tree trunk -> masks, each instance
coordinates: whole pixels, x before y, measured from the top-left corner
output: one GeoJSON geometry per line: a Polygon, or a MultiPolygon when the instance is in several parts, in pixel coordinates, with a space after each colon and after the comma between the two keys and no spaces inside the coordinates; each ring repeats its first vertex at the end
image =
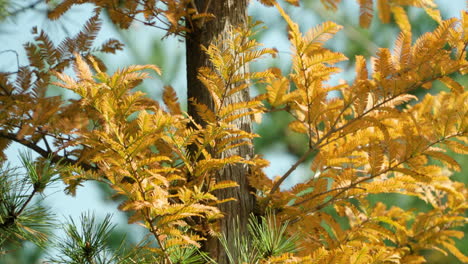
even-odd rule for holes
{"type": "MultiPolygon", "coordinates": [[[[228,29],[233,26],[246,26],[247,22],[247,10],[248,0],[195,0],[194,2],[199,12],[207,12],[215,15],[215,19],[208,21],[199,28],[195,28],[186,38],[187,70],[187,80],[188,98],[194,98],[200,103],[207,105],[210,109],[214,111],[213,103],[208,91],[197,78],[199,68],[203,66],[212,67],[208,57],[201,49],[201,45],[207,47],[218,37],[225,39],[229,38],[228,29]]],[[[230,250],[234,255],[236,250],[233,249],[233,241],[234,235],[244,235],[246,231],[246,227],[249,214],[253,212],[255,200],[247,181],[248,168],[244,165],[233,165],[225,167],[217,176],[219,181],[224,180],[232,180],[238,183],[239,187],[226,189],[222,190],[216,194],[219,199],[223,199],[233,197],[236,201],[220,204],[220,210],[224,213],[225,217],[220,220],[220,231],[226,236],[230,250]],[[240,231],[232,226],[233,221],[239,218],[239,223],[240,231]]],[[[203,249],[209,252],[211,257],[218,261],[219,264],[227,264],[229,262],[223,249],[217,238],[213,237],[204,242],[203,249]]],[[[253,156],[253,147],[249,146],[244,146],[230,150],[228,153],[221,154],[225,156],[237,155],[248,158],[253,156]]],[[[248,90],[234,94],[232,97],[226,99],[227,104],[249,100],[250,96],[248,90]]],[[[237,127],[249,132],[252,130],[252,123],[250,117],[244,117],[233,122],[237,127]]],[[[188,111],[197,123],[203,124],[203,122],[197,114],[193,106],[189,102],[188,111]]]]}

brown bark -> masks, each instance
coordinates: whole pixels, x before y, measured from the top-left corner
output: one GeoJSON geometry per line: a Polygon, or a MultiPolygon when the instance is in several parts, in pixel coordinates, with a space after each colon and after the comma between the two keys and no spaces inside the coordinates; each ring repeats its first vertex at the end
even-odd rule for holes
{"type": "MultiPolygon", "coordinates": [[[[213,102],[207,90],[197,78],[198,70],[202,66],[212,67],[208,57],[201,49],[201,45],[208,47],[218,37],[225,40],[230,37],[227,33],[228,29],[234,26],[246,26],[247,22],[247,10],[248,0],[196,0],[194,2],[199,12],[207,11],[209,13],[214,14],[215,18],[205,23],[188,34],[186,38],[187,70],[187,74],[188,98],[195,98],[197,102],[205,104],[214,111],[213,102]]],[[[234,165],[228,166],[219,173],[218,180],[231,180],[235,181],[239,184],[239,188],[233,188],[225,189],[217,193],[217,198],[222,199],[233,197],[236,201],[224,203],[219,206],[225,217],[220,220],[220,231],[226,235],[226,236],[231,253],[236,253],[232,246],[234,235],[245,234],[248,217],[254,208],[255,200],[247,181],[248,168],[244,165],[234,165]],[[232,226],[233,220],[238,218],[241,231],[232,226]]],[[[209,238],[203,245],[203,249],[209,252],[211,257],[215,259],[221,264],[229,263],[222,247],[217,238],[209,238]]],[[[247,158],[252,157],[253,153],[253,147],[247,146],[243,146],[231,150],[227,153],[221,155],[226,156],[238,155],[247,158]]],[[[226,99],[225,105],[236,102],[245,101],[249,99],[249,93],[247,90],[237,93],[226,99]]],[[[249,117],[244,117],[233,122],[237,127],[250,132],[252,129],[252,124],[249,117]]],[[[188,108],[188,112],[199,123],[204,124],[197,114],[193,106],[189,103],[188,108]]]]}

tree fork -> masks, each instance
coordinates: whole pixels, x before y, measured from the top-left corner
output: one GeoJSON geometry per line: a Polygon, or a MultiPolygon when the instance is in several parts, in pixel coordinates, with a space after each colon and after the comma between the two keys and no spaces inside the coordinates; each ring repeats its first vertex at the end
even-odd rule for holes
{"type": "MultiPolygon", "coordinates": [[[[203,67],[212,67],[209,58],[201,48],[201,46],[207,47],[217,39],[222,42],[230,38],[229,29],[233,27],[247,26],[247,10],[248,0],[226,0],[222,1],[200,0],[193,1],[197,11],[211,13],[216,17],[198,25],[195,21],[191,32],[186,35],[187,79],[187,90],[188,98],[194,98],[199,103],[207,105],[211,110],[215,111],[212,99],[208,91],[198,79],[198,68],[203,67]]],[[[233,198],[237,200],[218,205],[225,216],[220,222],[220,230],[226,237],[229,249],[235,256],[235,251],[233,247],[235,236],[246,234],[248,217],[254,211],[255,199],[247,180],[248,168],[244,164],[228,165],[216,175],[218,181],[227,180],[236,181],[240,187],[220,190],[216,194],[219,199],[233,198]],[[232,225],[234,221],[239,221],[239,230],[232,225]]],[[[217,237],[210,237],[203,243],[203,249],[209,252],[211,257],[221,264],[229,263],[223,248],[217,237]]],[[[221,155],[225,157],[237,155],[247,159],[253,156],[253,147],[244,145],[230,150],[221,155]]],[[[226,104],[250,100],[250,96],[247,89],[225,99],[226,104]]],[[[252,132],[252,122],[249,116],[232,121],[237,127],[248,132],[252,132]]],[[[196,122],[203,125],[203,122],[192,104],[188,103],[188,112],[196,122]]]]}

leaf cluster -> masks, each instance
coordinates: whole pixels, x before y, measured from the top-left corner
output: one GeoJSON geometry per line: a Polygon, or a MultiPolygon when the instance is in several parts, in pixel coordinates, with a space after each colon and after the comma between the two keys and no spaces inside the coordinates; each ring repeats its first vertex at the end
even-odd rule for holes
{"type": "MultiPolygon", "coordinates": [[[[194,29],[202,27],[202,25],[213,20],[214,16],[211,12],[213,1],[199,2],[192,0],[144,0],[132,1],[96,0],[79,1],[79,4],[90,3],[98,7],[105,9],[113,23],[123,29],[127,29],[136,21],[148,26],[159,28],[166,30],[168,35],[173,34],[184,36],[187,32],[192,32],[194,29]]],[[[401,16],[406,16],[405,7],[412,6],[424,9],[427,14],[439,22],[442,20],[437,6],[433,0],[423,1],[419,0],[401,1],[393,0],[389,1],[385,0],[358,0],[360,8],[359,19],[360,26],[368,28],[373,18],[374,8],[374,2],[376,2],[379,19],[384,23],[389,23],[392,15],[398,24],[401,16]]],[[[62,0],[53,8],[48,13],[48,18],[53,20],[57,19],[70,9],[77,2],[72,0],[62,0]]],[[[336,10],[341,0],[320,0],[327,9],[336,10]]],[[[259,0],[260,3],[266,6],[273,6],[277,4],[277,0],[259,0]]],[[[286,0],[287,3],[296,6],[300,5],[300,0],[286,0]]]]}

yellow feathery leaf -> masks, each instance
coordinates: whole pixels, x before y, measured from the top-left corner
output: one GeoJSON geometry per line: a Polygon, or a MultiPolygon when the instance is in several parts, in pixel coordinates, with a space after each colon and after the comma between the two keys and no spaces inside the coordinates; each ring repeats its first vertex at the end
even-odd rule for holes
{"type": "Polygon", "coordinates": [[[229,188],[236,187],[240,186],[236,183],[238,182],[226,180],[224,181],[218,182],[211,186],[210,185],[209,191],[211,192],[215,190],[229,188]]]}
{"type": "Polygon", "coordinates": [[[231,136],[225,137],[218,142],[217,145],[217,149],[219,150],[215,151],[220,154],[221,153],[233,148],[235,148],[244,145],[251,145],[251,141],[245,139],[251,139],[255,137],[255,136],[256,135],[245,132],[247,134],[243,134],[236,136],[235,137],[232,133],[231,136]]]}
{"type": "Polygon", "coordinates": [[[459,94],[463,93],[465,89],[462,85],[455,81],[451,78],[447,76],[443,76],[443,77],[439,79],[442,82],[453,92],[459,94]]]}
{"type": "Polygon", "coordinates": [[[289,39],[296,39],[301,35],[298,24],[297,25],[277,2],[275,2],[273,3],[280,13],[281,15],[285,20],[288,25],[290,33],[289,37],[291,38],[289,39]]]}
{"type": "Polygon", "coordinates": [[[216,204],[220,204],[228,202],[234,202],[238,201],[236,199],[231,197],[232,198],[228,198],[220,200],[216,200],[216,204]]]}
{"type": "Polygon", "coordinates": [[[408,234],[409,231],[407,230],[406,226],[403,225],[397,221],[393,220],[390,216],[378,216],[374,218],[376,220],[390,225],[394,227],[399,231],[403,232],[404,234],[408,234]]]}
{"type": "MultiPolygon", "coordinates": [[[[326,21],[311,29],[306,33],[304,41],[307,48],[301,49],[298,46],[297,48],[304,51],[308,55],[311,51],[316,51],[316,48],[321,46],[330,39],[338,32],[344,27],[335,23],[331,21],[326,21]]],[[[327,50],[322,50],[321,54],[324,56],[327,52],[327,50]]],[[[328,53],[337,55],[342,53],[328,52],[328,53]]],[[[296,45],[302,45],[299,43],[293,43],[296,45]]]]}
{"type": "Polygon", "coordinates": [[[393,6],[391,9],[397,24],[402,31],[405,32],[411,32],[411,25],[409,21],[408,17],[405,11],[402,7],[398,6],[393,6]]]}
{"type": "Polygon", "coordinates": [[[394,168],[393,171],[399,172],[403,174],[404,175],[410,176],[416,180],[418,181],[425,182],[431,182],[432,180],[433,179],[429,176],[424,174],[419,173],[416,171],[409,169],[400,167],[398,168],[394,168]]]}
{"type": "Polygon", "coordinates": [[[180,223],[179,220],[189,217],[196,216],[200,216],[200,214],[195,212],[189,212],[191,211],[187,209],[182,211],[181,209],[178,210],[180,211],[174,214],[171,214],[163,216],[158,220],[158,226],[162,227],[162,226],[176,223],[180,223]]]}
{"type": "Polygon", "coordinates": [[[468,146],[456,141],[450,140],[446,140],[448,141],[444,141],[444,144],[448,147],[454,152],[460,154],[468,154],[468,146]]]}
{"type": "Polygon", "coordinates": [[[309,131],[306,125],[302,122],[296,120],[289,123],[288,127],[293,131],[298,133],[302,133],[306,134],[310,132],[309,131]]]}
{"type": "Polygon", "coordinates": [[[185,235],[180,236],[189,244],[194,246],[198,248],[202,246],[195,240],[201,240],[198,236],[194,235],[189,236],[185,235]]]}
{"type": "MultiPolygon", "coordinates": [[[[183,246],[187,246],[188,243],[184,240],[180,238],[176,237],[171,238],[167,239],[164,242],[164,247],[167,249],[169,249],[173,247],[183,248],[183,246]]],[[[154,253],[158,253],[163,251],[158,251],[154,253]]]]}
{"type": "Polygon", "coordinates": [[[195,108],[198,114],[204,121],[209,122],[214,122],[216,121],[216,117],[215,113],[204,104],[199,103],[195,101],[192,97],[190,100],[192,102],[190,102],[195,108]]]}
{"type": "Polygon", "coordinates": [[[377,53],[377,57],[374,61],[374,78],[380,81],[381,81],[388,76],[393,74],[395,71],[393,64],[391,60],[391,55],[390,51],[386,48],[380,48],[377,53]]]}
{"type": "Polygon", "coordinates": [[[139,200],[136,201],[128,200],[129,201],[125,201],[118,206],[118,209],[122,211],[129,211],[136,210],[134,211],[140,210],[146,208],[151,208],[152,206],[151,202],[139,200]]]}
{"type": "Polygon", "coordinates": [[[246,111],[236,111],[238,112],[230,115],[225,116],[220,120],[226,123],[229,123],[240,118],[247,116],[249,116],[249,118],[254,115],[255,115],[262,112],[256,109],[252,109],[254,110],[246,111]]]}
{"type": "Polygon", "coordinates": [[[440,231],[440,234],[445,236],[454,237],[458,239],[462,239],[464,236],[464,232],[459,230],[444,230],[440,231]]]}
{"type": "Polygon", "coordinates": [[[279,77],[281,78],[272,78],[266,88],[268,101],[272,107],[277,107],[287,103],[294,99],[296,97],[300,95],[296,93],[288,93],[288,92],[290,88],[290,83],[288,79],[284,77],[279,77]]]}
{"type": "Polygon", "coordinates": [[[76,60],[75,61],[75,65],[74,69],[77,76],[80,80],[92,80],[92,76],[93,76],[90,68],[80,55],[77,53],[75,53],[76,60]]]}
{"type": "Polygon", "coordinates": [[[379,15],[380,20],[384,23],[389,23],[390,21],[390,4],[388,0],[377,0],[377,4],[379,15]]]}
{"type": "Polygon", "coordinates": [[[440,10],[436,8],[431,8],[425,7],[424,9],[427,15],[428,15],[438,23],[440,24],[442,22],[442,18],[440,12],[440,10]]]}
{"type": "Polygon", "coordinates": [[[400,70],[403,70],[408,68],[412,59],[411,48],[412,36],[410,31],[402,31],[395,42],[394,55],[395,53],[395,64],[398,65],[400,70]]]}
{"type": "Polygon", "coordinates": [[[369,164],[371,168],[370,174],[373,175],[377,175],[382,169],[384,165],[384,151],[380,145],[376,144],[371,144],[368,151],[368,158],[369,164]]]}
{"type": "Polygon", "coordinates": [[[169,110],[170,113],[174,115],[181,115],[182,111],[180,105],[178,101],[177,95],[174,89],[170,86],[166,86],[164,87],[163,96],[163,100],[169,110]]]}
{"type": "Polygon", "coordinates": [[[145,70],[152,70],[159,75],[161,75],[161,71],[160,68],[155,65],[149,64],[145,65],[133,65],[126,68],[122,71],[122,72],[126,74],[140,71],[145,70]]]}
{"type": "Polygon", "coordinates": [[[243,158],[239,156],[232,156],[230,157],[218,159],[208,159],[202,160],[198,162],[198,166],[196,168],[196,172],[194,173],[196,176],[200,176],[207,172],[215,170],[218,170],[229,164],[234,164],[243,162],[243,158]]]}
{"type": "Polygon", "coordinates": [[[387,101],[386,103],[382,104],[385,107],[394,107],[400,105],[404,103],[410,102],[412,100],[418,101],[418,97],[414,95],[410,94],[401,94],[392,99],[387,101]]]}
{"type": "Polygon", "coordinates": [[[456,171],[461,171],[461,167],[459,163],[454,159],[448,155],[438,151],[425,151],[424,154],[428,155],[441,161],[448,166],[456,171]]]}
{"type": "Polygon", "coordinates": [[[232,78],[232,82],[235,83],[232,88],[228,89],[226,96],[229,97],[241,91],[249,88],[250,87],[250,83],[245,81],[250,79],[248,74],[244,74],[240,75],[234,75],[232,78]]]}
{"type": "MultiPolygon", "coordinates": [[[[333,52],[325,50],[326,51],[320,52],[322,53],[315,54],[310,57],[306,59],[307,63],[312,66],[315,65],[322,64],[326,64],[331,65],[344,60],[347,60],[347,56],[346,58],[342,53],[333,52]]],[[[331,72],[335,71],[333,68],[331,72]]],[[[336,70],[339,71],[339,69],[336,70]]]]}
{"type": "Polygon", "coordinates": [[[374,13],[373,6],[373,0],[359,0],[360,10],[359,22],[361,27],[368,28],[372,20],[373,16],[373,11],[374,13]]]}
{"type": "MultiPolygon", "coordinates": [[[[59,72],[55,72],[54,75],[62,82],[54,82],[51,84],[61,87],[68,89],[69,89],[76,92],[77,83],[74,78],[64,73],[59,72]]],[[[84,97],[83,94],[77,93],[84,97]]]]}
{"type": "Polygon", "coordinates": [[[256,113],[258,108],[260,103],[262,102],[256,101],[249,101],[245,102],[238,102],[226,105],[227,106],[222,107],[217,115],[225,122],[227,123],[233,120],[240,118],[240,117],[256,113]]]}

